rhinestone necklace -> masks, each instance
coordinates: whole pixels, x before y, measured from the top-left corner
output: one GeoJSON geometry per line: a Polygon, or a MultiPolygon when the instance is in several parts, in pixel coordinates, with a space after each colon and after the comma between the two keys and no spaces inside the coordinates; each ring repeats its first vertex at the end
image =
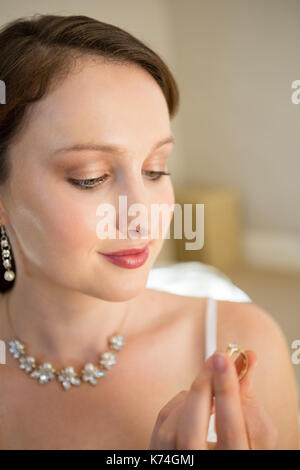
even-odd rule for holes
{"type": "MultiPolygon", "coordinates": [[[[27,374],[31,377],[38,380],[38,383],[42,385],[56,379],[60,382],[65,391],[74,386],[79,386],[83,381],[94,386],[98,384],[98,379],[106,375],[104,371],[109,369],[112,365],[116,364],[116,354],[126,343],[122,334],[116,334],[108,338],[108,351],[101,354],[98,362],[99,366],[97,366],[92,363],[87,363],[78,375],[72,366],[68,366],[60,371],[55,370],[49,362],[38,363],[34,357],[26,354],[26,348],[24,343],[20,341],[15,333],[10,317],[8,301],[8,295],[6,301],[6,308],[8,321],[13,337],[9,342],[9,350],[13,357],[19,361],[19,367],[27,374]]],[[[123,327],[129,311],[129,303],[127,309],[118,331],[123,327]]]]}

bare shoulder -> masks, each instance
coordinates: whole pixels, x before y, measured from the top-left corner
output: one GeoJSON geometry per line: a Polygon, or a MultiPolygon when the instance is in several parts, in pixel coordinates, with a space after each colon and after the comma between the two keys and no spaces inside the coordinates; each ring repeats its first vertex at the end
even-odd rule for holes
{"type": "Polygon", "coordinates": [[[218,344],[221,348],[227,347],[228,340],[232,343],[236,335],[240,339],[241,345],[244,349],[251,349],[254,345],[261,348],[269,349],[270,344],[275,338],[284,342],[284,334],[279,324],[271,314],[254,302],[244,302],[226,301],[218,301],[218,344]]]}

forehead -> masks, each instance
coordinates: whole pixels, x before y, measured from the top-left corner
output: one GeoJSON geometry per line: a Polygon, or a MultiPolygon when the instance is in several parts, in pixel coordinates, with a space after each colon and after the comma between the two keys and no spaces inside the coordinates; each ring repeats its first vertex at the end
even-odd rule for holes
{"type": "Polygon", "coordinates": [[[52,91],[31,107],[26,134],[28,141],[48,141],[54,148],[65,145],[71,145],[75,140],[79,142],[81,138],[87,141],[109,141],[114,144],[130,147],[131,143],[136,146],[139,141],[145,145],[152,146],[154,142],[170,133],[170,122],[167,104],[161,89],[152,76],[143,69],[135,65],[110,63],[97,59],[82,59],[64,81],[57,84],[52,91]]]}

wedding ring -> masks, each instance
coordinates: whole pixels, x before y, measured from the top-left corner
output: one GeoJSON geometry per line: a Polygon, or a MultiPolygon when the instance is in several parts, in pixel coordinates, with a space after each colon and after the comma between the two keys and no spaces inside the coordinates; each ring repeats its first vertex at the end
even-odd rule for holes
{"type": "Polygon", "coordinates": [[[240,381],[247,371],[248,367],[248,358],[246,352],[242,349],[241,349],[237,343],[230,343],[227,348],[226,350],[226,354],[227,354],[231,357],[235,352],[240,353],[243,359],[243,367],[240,373],[239,374],[238,378],[240,381]]]}

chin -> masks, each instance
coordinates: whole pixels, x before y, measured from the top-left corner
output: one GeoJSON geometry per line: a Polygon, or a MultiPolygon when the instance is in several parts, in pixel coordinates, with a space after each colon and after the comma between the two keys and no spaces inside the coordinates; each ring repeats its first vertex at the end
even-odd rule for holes
{"type": "Polygon", "coordinates": [[[138,273],[136,269],[136,276],[121,276],[119,277],[115,275],[110,277],[108,272],[104,277],[98,276],[97,284],[95,284],[95,277],[88,286],[85,282],[86,289],[81,288],[80,290],[85,292],[87,295],[112,302],[122,302],[130,300],[140,294],[146,287],[149,270],[144,270],[143,273],[138,273]]]}
{"type": "Polygon", "coordinates": [[[139,286],[136,285],[126,288],[123,286],[118,289],[116,285],[115,285],[110,289],[108,289],[105,293],[102,289],[101,295],[99,295],[99,299],[100,298],[107,301],[114,302],[123,302],[128,301],[137,296],[145,289],[146,284],[142,284],[139,286]]]}

